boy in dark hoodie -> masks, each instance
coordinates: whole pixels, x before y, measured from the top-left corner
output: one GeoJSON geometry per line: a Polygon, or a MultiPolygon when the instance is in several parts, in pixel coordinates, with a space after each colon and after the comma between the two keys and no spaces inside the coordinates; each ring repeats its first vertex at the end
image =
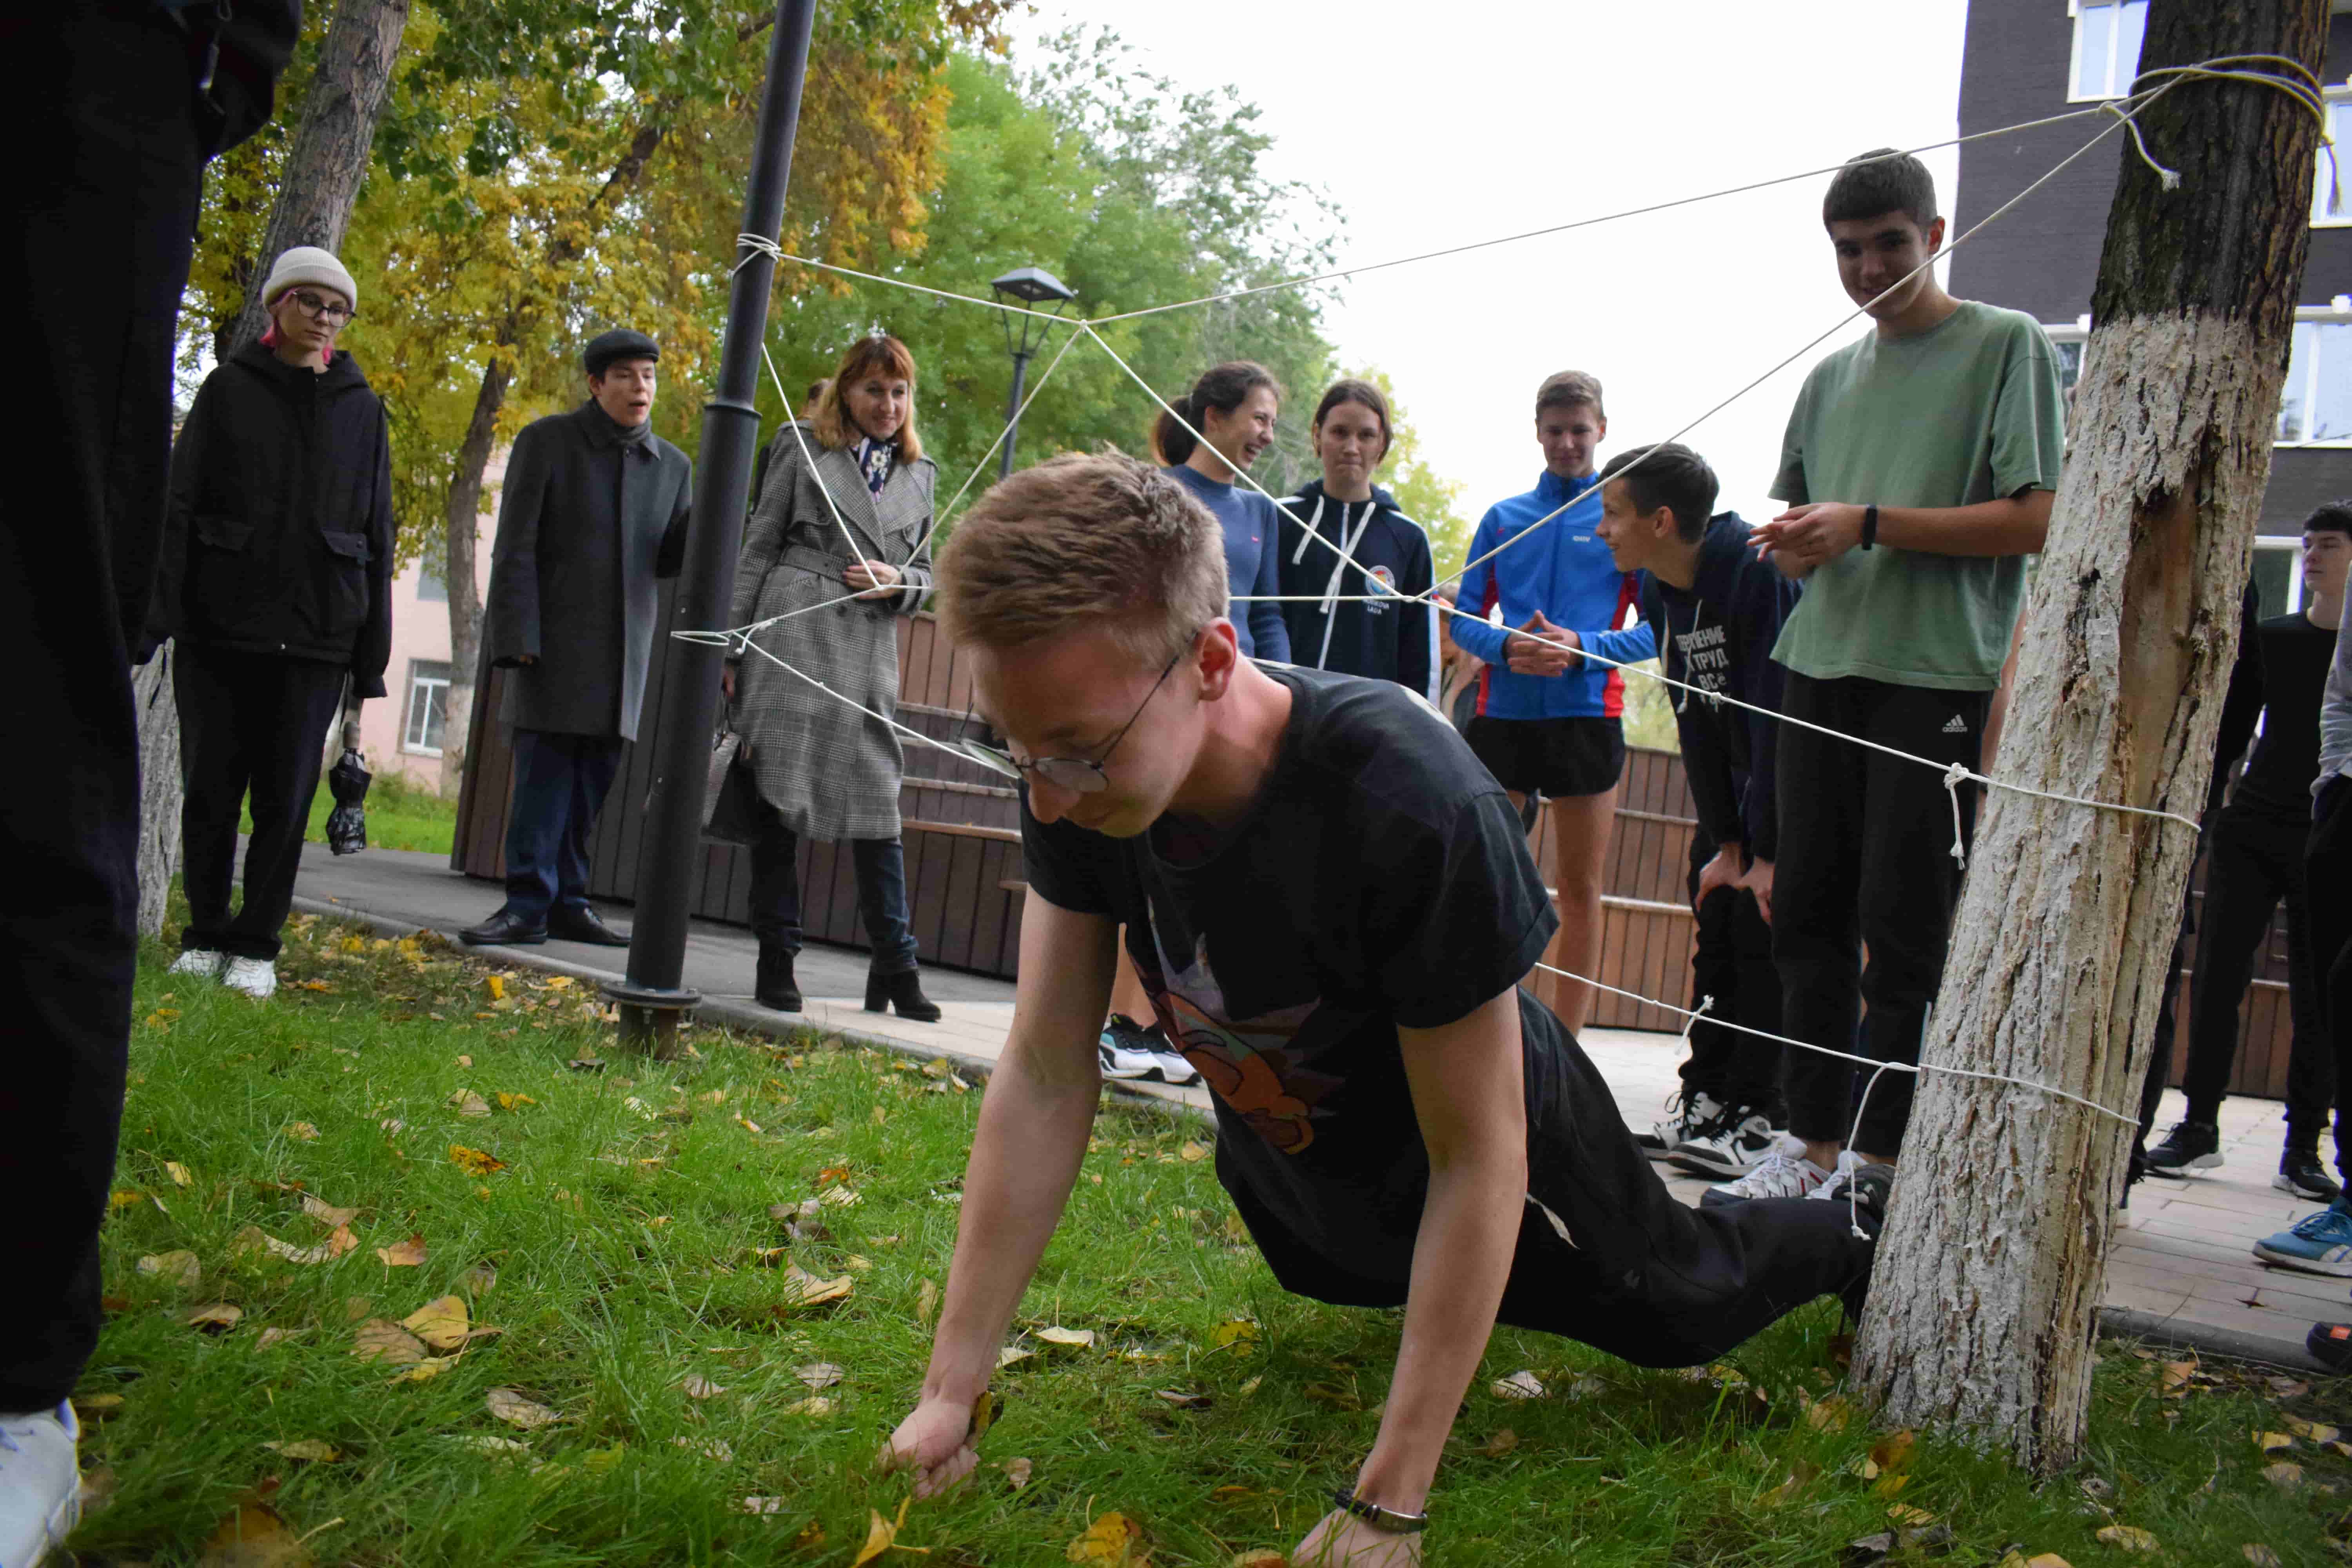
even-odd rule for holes
{"type": "Polygon", "coordinates": [[[1713,515],[1717,478],[1700,455],[1677,444],[1623,451],[1602,468],[1602,514],[1596,530],[1620,570],[1638,574],[1642,623],[1658,629],[1664,676],[1708,695],[1670,688],[1685,765],[1699,818],[1690,896],[1699,922],[1693,996],[1714,999],[1692,1031],[1678,1110],[1638,1140],[1654,1159],[1729,1181],[1759,1164],[1780,1137],[1780,1046],[1717,1025],[1715,1020],[1780,1033],[1780,984],[1771,956],[1771,892],[1777,846],[1774,772],[1783,671],[1769,657],[1800,588],[1752,552],[1748,525],[1732,512],[1713,515]],[[1744,709],[1714,700],[1717,692],[1753,706],[1744,709]]]}
{"type": "Polygon", "coordinates": [[[1385,395],[1372,383],[1350,378],[1337,382],[1323,395],[1313,422],[1311,438],[1325,476],[1281,500],[1279,581],[1293,662],[1301,666],[1394,681],[1434,702],[1439,669],[1435,613],[1424,599],[1434,581],[1433,552],[1426,533],[1371,477],[1391,446],[1391,413],[1385,395]]]}

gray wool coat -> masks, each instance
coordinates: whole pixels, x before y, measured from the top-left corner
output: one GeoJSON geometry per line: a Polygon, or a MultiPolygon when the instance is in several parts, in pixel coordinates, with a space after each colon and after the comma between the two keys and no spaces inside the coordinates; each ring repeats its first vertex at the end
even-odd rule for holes
{"type": "Polygon", "coordinates": [[[592,401],[571,412],[534,421],[517,436],[505,475],[483,637],[491,662],[509,668],[499,718],[520,729],[635,740],[658,610],[656,579],[677,575],[683,559],[693,489],[691,459],[650,432],[637,445],[624,443],[612,421],[592,401]]]}
{"type": "Polygon", "coordinates": [[[895,619],[914,613],[932,581],[930,549],[936,468],[928,458],[897,465],[878,497],[872,495],[850,451],[824,449],[808,423],[801,422],[799,441],[789,426],[772,443],[761,487],[745,531],[729,626],[740,626],[843,597],[851,592],[844,578],[852,557],[841,526],[845,521],[862,552],[902,569],[904,586],[885,599],[852,601],[794,616],[752,636],[754,646],[838,694],[831,696],[756,652],[740,656],[731,724],[749,750],[760,793],[800,837],[833,842],[898,837],[900,832],[898,795],[904,752],[896,731],[842,700],[895,718],[899,678],[895,619]]]}

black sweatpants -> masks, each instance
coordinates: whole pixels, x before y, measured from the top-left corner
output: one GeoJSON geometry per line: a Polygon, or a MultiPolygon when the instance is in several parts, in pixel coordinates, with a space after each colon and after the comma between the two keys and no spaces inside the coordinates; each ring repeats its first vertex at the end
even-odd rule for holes
{"type": "MultiPolygon", "coordinates": [[[[1753,1108],[1782,1124],[1781,1047],[1776,1042],[1722,1026],[1718,1020],[1775,1034],[1781,1033],[1782,987],[1773,958],[1771,928],[1762,918],[1754,895],[1744,889],[1718,889],[1696,910],[1696,940],[1693,956],[1690,1007],[1697,1010],[1705,998],[1713,998],[1704,1016],[1695,1021],[1689,1032],[1690,1052],[1679,1069],[1685,1098],[1703,1092],[1723,1104],[1753,1108]]],[[[1715,843],[1702,830],[1693,835],[1687,888],[1695,898],[1700,871],[1717,851],[1715,843]]]]}
{"type": "Polygon", "coordinates": [[[289,911],[309,812],[319,784],[327,732],[341,705],[345,669],[321,662],[181,644],[173,650],[174,694],[182,728],[184,884],[191,916],[180,940],[184,950],[210,949],[238,957],[274,961],[280,950],[282,928],[289,911]],[[249,799],[252,829],[245,858],[242,903],[233,916],[230,906],[240,813],[249,799]]]}
{"type": "Polygon", "coordinates": [[[0,497],[0,646],[9,675],[12,731],[26,749],[0,783],[0,1015],[8,1020],[0,1087],[0,1186],[12,1193],[5,1289],[0,1289],[0,1414],[47,1408],[70,1394],[101,1325],[98,1236],[112,1176],[123,1091],[136,939],[139,777],[127,641],[143,626],[169,461],[172,334],[190,257],[201,163],[185,47],[156,8],[57,6],[17,37],[28,65],[12,82],[12,121],[40,142],[0,187],[0,298],[10,301],[21,391],[15,442],[48,477],[0,497]]]}
{"type": "MultiPolygon", "coordinates": [[[[1931,760],[1931,768],[1793,725],[1781,726],[1777,785],[1780,827],[1774,897],[1773,949],[1784,986],[1784,1030],[1790,1037],[1885,1062],[1917,1063],[1926,1019],[1940,981],[1962,869],[1953,856],[1954,808],[1938,770],[1956,762],[1975,769],[1990,693],[1910,687],[1857,678],[1818,680],[1790,671],[1784,692],[1783,713],[1931,760]]],[[[1881,1072],[1856,1126],[1853,1100],[1872,1074],[1845,1060],[1792,1047],[1786,1052],[1790,1132],[1802,1139],[1844,1143],[1882,1157],[1899,1154],[1916,1086],[1911,1072],[1881,1072]]],[[[1958,790],[1963,845],[1973,829],[1974,789],[1958,790]]]]}
{"type": "MultiPolygon", "coordinates": [[[[1607,1082],[1563,1029],[1550,1099],[1571,1119],[1568,1134],[1547,1158],[1530,1154],[1528,1194],[1497,1321],[1572,1338],[1640,1365],[1658,1367],[1696,1366],[1717,1358],[1794,1310],[1826,1294],[1853,1300],[1867,1279],[1874,1247],[1853,1232],[1849,1205],[1799,1199],[1760,1200],[1713,1208],[1692,1208],[1672,1195],[1625,1126],[1607,1082]]],[[[1262,1136],[1220,1099],[1218,1173],[1279,1284],[1291,1292],[1338,1305],[1391,1307],[1405,1302],[1411,1256],[1396,1258],[1388,1278],[1377,1278],[1304,1245],[1249,1189],[1223,1152],[1227,1140],[1262,1136]]],[[[1523,1031],[1538,1004],[1521,991],[1523,1031]]]]}
{"type": "Polygon", "coordinates": [[[2289,951],[2289,998],[2293,1029],[2284,1114],[2289,1149],[2315,1150],[2335,1099],[2335,1063],[2325,1033],[2309,951],[2304,861],[2313,825],[2308,817],[2233,799],[2211,823],[2189,1019],[2189,1052],[2184,1083],[2189,1121],[2215,1121],[2238,1054],[2241,1006],[2275,909],[2284,901],[2289,951]]]}
{"type": "Polygon", "coordinates": [[[2308,842],[2305,868],[2306,886],[2317,895],[2310,899],[2310,952],[2322,1002],[2322,1019],[2334,1051],[2336,1086],[2337,1166],[2348,1190],[2352,1190],[2352,1138],[2342,1135],[2352,1114],[2352,898],[2345,891],[2352,887],[2352,779],[2340,775],[2329,781],[2315,803],[2315,818],[2308,842]]]}

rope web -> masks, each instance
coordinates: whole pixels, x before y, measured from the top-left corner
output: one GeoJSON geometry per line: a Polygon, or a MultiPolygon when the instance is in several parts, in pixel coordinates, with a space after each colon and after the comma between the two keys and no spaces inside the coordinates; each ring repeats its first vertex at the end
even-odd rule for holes
{"type": "MultiPolygon", "coordinates": [[[[740,234],[739,268],[755,255],[938,299],[1035,319],[1067,332],[1020,407],[940,512],[950,514],[1074,346],[1085,339],[1200,443],[1207,439],[1096,331],[1109,323],[1315,285],[1539,238],[1835,174],[1852,163],[1841,163],[1454,246],[1095,318],[1061,316],[791,254],[768,237],[740,234]]],[[[2169,191],[2181,177],[2153,156],[2137,117],[2174,89],[2192,80],[2238,81],[2283,92],[2316,120],[2332,185],[2341,186],[2322,85],[2300,61],[2276,55],[2241,55],[2139,73],[2124,99],[1879,155],[1885,160],[2092,118],[2106,122],[2088,140],[1949,243],[1944,256],[1975,237],[2119,131],[2129,132],[2136,153],[2169,191]]],[[[1575,654],[1587,660],[1937,771],[1952,800],[1955,830],[1951,854],[1965,866],[1958,789],[1964,782],[2092,810],[2138,816],[2199,832],[2199,820],[2177,812],[2048,791],[1935,760],[1689,685],[1655,670],[1514,628],[1512,635],[1575,654]]],[[[1545,963],[1538,970],[1685,1017],[1684,1040],[1703,1015],[1710,1025],[1871,1068],[1871,1088],[1886,1070],[1971,1079],[2065,1100],[2137,1130],[2139,1119],[2061,1088],[2026,1079],[1929,1063],[1885,1062],[1710,1016],[1711,996],[1691,1010],[1545,963]]],[[[1005,768],[982,750],[926,734],[839,693],[760,644],[757,635],[797,615],[906,590],[887,587],[850,593],[745,626],[721,630],[678,630],[672,637],[743,655],[757,654],[796,679],[916,742],[1003,775],[1005,768]]],[[[1386,590],[1358,595],[1234,596],[1236,604],[1293,598],[1402,601],[1450,609],[1435,592],[1551,524],[1601,486],[1597,478],[1570,499],[1419,595],[1386,590]]],[[[1649,448],[1677,442],[1865,314],[1856,307],[1649,448]]],[[[1244,468],[1236,468],[1237,482],[1244,482],[1373,588],[1381,586],[1344,546],[1307,526],[1244,468]]],[[[855,560],[866,560],[821,476],[819,487],[855,560]]],[[[787,412],[793,406],[763,346],[768,370],[787,412]]],[[[816,467],[796,422],[787,420],[812,474],[816,467]]],[[[1932,257],[1889,287],[1899,288],[1935,266],[1932,257]]],[[[1646,454],[1610,476],[1620,478],[1646,459],[1646,454]]]]}

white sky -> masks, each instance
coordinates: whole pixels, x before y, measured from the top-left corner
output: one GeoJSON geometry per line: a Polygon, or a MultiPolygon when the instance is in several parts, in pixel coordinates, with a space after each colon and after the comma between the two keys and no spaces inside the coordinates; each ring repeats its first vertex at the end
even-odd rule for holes
{"type": "MultiPolygon", "coordinates": [[[[1496,0],[1445,7],[1374,0],[1346,5],[1283,1],[1238,8],[1040,0],[1013,30],[1014,47],[1073,23],[1108,24],[1137,49],[1142,64],[1189,89],[1231,84],[1262,110],[1274,175],[1319,184],[1347,216],[1339,262],[1376,261],[1829,164],[1876,145],[1915,146],[1955,135],[1965,0],[1689,0],[1665,8],[1496,0]]],[[[1438,473],[1463,482],[1465,516],[1533,484],[1542,466],[1531,423],[1534,388],[1551,371],[1580,367],[1602,379],[1612,448],[1664,438],[1850,310],[1818,219],[1825,175],[1749,195],[1354,279],[1325,317],[1344,364],[1387,370],[1438,473]]],[[[1777,509],[1765,500],[1790,400],[1807,366],[1860,326],[1841,332],[1685,437],[1721,475],[1725,503],[1758,521],[1777,509]]],[[[1954,208],[1955,150],[1925,153],[1957,231],[1977,216],[1954,208]]],[[[1285,419],[1308,416],[1317,389],[1295,389],[1285,419]]]]}

